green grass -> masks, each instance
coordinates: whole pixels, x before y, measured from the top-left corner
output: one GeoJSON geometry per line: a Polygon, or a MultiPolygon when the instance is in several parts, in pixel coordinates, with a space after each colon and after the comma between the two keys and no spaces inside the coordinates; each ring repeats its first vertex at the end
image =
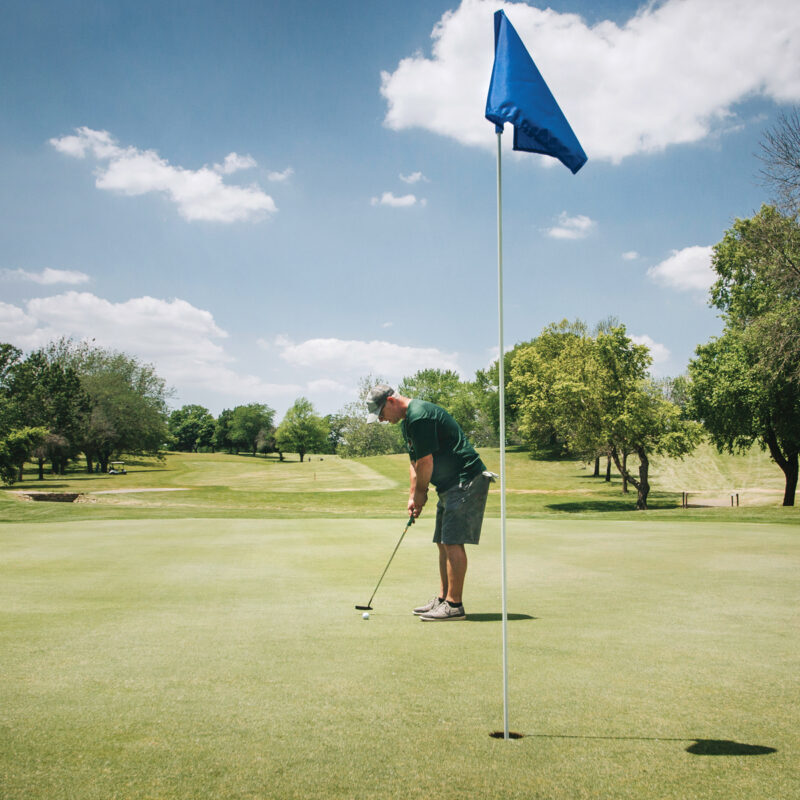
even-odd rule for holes
{"type": "MultiPolygon", "coordinates": [[[[64,476],[48,476],[40,482],[31,466],[22,482],[0,490],[0,520],[22,522],[107,519],[260,518],[390,517],[404,514],[408,478],[408,459],[402,455],[346,460],[331,456],[315,456],[301,464],[296,456],[288,460],[240,455],[171,453],[163,460],[127,460],[127,476],[88,475],[77,467],[64,476]],[[19,501],[19,491],[70,491],[83,493],[85,502],[65,504],[19,501]],[[149,489],[145,492],[111,493],[120,489],[149,489]]],[[[781,471],[758,448],[743,456],[720,455],[706,444],[684,461],[653,458],[648,512],[635,511],[636,492],[622,493],[621,480],[614,470],[611,483],[593,476],[590,466],[576,460],[533,460],[524,452],[510,451],[507,455],[507,505],[510,518],[572,517],[623,520],[633,515],[650,519],[715,520],[798,523],[797,508],[781,508],[783,477],[781,471]],[[680,509],[681,491],[689,491],[693,509],[680,509]],[[739,492],[741,507],[730,509],[730,492],[739,492]]],[[[497,485],[490,494],[486,515],[496,517],[501,512],[497,485]]],[[[499,451],[485,448],[481,454],[490,469],[499,471],[499,451]]]]}
{"type": "MultiPolygon", "coordinates": [[[[371,620],[363,621],[352,605],[366,602],[402,529],[402,514],[386,519],[101,519],[0,525],[0,795],[5,800],[332,798],[585,798],[768,800],[800,797],[800,696],[797,691],[800,540],[794,526],[717,521],[689,523],[675,511],[671,522],[632,513],[623,521],[557,514],[508,521],[510,728],[526,735],[516,742],[497,741],[488,734],[502,727],[498,521],[487,520],[482,546],[471,549],[466,603],[473,620],[455,625],[427,625],[411,617],[408,608],[428,597],[436,579],[429,518],[412,527],[377,595],[371,620]],[[763,755],[735,755],[744,745],[775,750],[763,755]],[[728,755],[695,755],[697,749],[728,755]]],[[[391,460],[372,467],[383,475],[391,460]]]]}

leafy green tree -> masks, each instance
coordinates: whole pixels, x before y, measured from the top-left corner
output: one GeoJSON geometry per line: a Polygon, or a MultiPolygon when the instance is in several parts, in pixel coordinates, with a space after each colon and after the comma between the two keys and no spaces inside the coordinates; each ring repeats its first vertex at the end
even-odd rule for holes
{"type": "Polygon", "coordinates": [[[230,434],[233,415],[233,409],[224,409],[219,415],[215,423],[211,446],[217,450],[226,450],[230,453],[233,452],[234,444],[230,434]]]}
{"type": "Polygon", "coordinates": [[[46,457],[52,461],[53,471],[63,475],[68,460],[78,453],[82,421],[88,408],[88,399],[82,388],[79,376],[71,364],[50,359],[46,350],[37,350],[23,360],[18,350],[5,348],[3,354],[2,380],[3,408],[0,414],[7,429],[22,429],[30,426],[47,428],[48,436],[37,448],[36,456],[39,462],[39,478],[43,479],[43,467],[46,457]]]}
{"type": "Polygon", "coordinates": [[[167,418],[167,399],[170,393],[163,379],[157,374],[153,365],[143,364],[136,358],[123,353],[98,347],[86,342],[76,343],[67,339],[60,339],[43,350],[49,362],[69,366],[78,374],[82,391],[88,399],[81,427],[79,445],[87,459],[87,471],[92,472],[95,461],[99,462],[101,470],[105,472],[111,459],[124,453],[129,454],[159,455],[168,437],[167,418]]]}
{"type": "Polygon", "coordinates": [[[278,448],[282,451],[298,452],[302,463],[307,452],[318,452],[326,448],[329,430],[324,420],[315,413],[312,403],[307,398],[302,397],[297,399],[293,405],[286,413],[276,432],[276,441],[278,448]]]}
{"type": "Polygon", "coordinates": [[[9,485],[22,478],[24,464],[31,456],[35,449],[41,445],[48,433],[47,428],[27,426],[19,429],[12,429],[0,438],[0,479],[4,483],[9,485]]]}
{"type": "Polygon", "coordinates": [[[340,430],[340,442],[338,448],[339,454],[346,458],[355,458],[404,452],[404,447],[398,425],[393,425],[367,422],[366,396],[371,388],[377,384],[386,382],[384,378],[368,375],[359,381],[358,400],[348,404],[338,413],[341,421],[340,430]]]}
{"type": "Polygon", "coordinates": [[[263,440],[264,435],[273,432],[274,410],[264,404],[252,403],[235,407],[231,415],[229,433],[230,439],[235,447],[249,450],[255,456],[259,446],[259,440],[263,440]]]}
{"type": "Polygon", "coordinates": [[[691,452],[700,440],[701,428],[697,423],[682,419],[680,409],[665,398],[646,373],[651,361],[647,347],[634,344],[621,324],[593,337],[578,329],[569,330],[563,324],[549,326],[534,343],[518,352],[512,363],[512,381],[520,422],[520,431],[526,438],[538,441],[549,432],[556,436],[571,452],[593,458],[597,452],[608,452],[623,478],[637,489],[637,508],[646,510],[649,491],[649,460],[654,453],[680,457],[691,452]],[[627,452],[638,456],[638,473],[634,475],[624,456],[627,452]]]}
{"type": "Polygon", "coordinates": [[[689,369],[691,380],[690,391],[694,414],[703,421],[718,449],[736,453],[746,450],[756,443],[768,451],[785,476],[783,506],[794,506],[798,475],[798,459],[800,452],[800,348],[797,333],[800,328],[800,223],[797,218],[781,214],[774,208],[765,205],[754,217],[736,221],[714,249],[712,264],[719,277],[710,290],[710,304],[721,310],[725,325],[722,335],[699,347],[689,369]]]}
{"type": "Polygon", "coordinates": [[[170,414],[168,426],[170,434],[174,441],[175,448],[180,451],[197,452],[199,448],[212,446],[215,427],[215,421],[209,410],[202,406],[190,404],[175,410],[170,414]]]}

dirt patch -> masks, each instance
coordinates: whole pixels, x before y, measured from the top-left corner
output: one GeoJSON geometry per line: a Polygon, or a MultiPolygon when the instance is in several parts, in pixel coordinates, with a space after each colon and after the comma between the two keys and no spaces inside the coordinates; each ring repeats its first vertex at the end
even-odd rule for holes
{"type": "Polygon", "coordinates": [[[75,492],[17,492],[16,494],[23,500],[53,502],[67,502],[71,503],[76,501],[82,494],[75,492]]]}

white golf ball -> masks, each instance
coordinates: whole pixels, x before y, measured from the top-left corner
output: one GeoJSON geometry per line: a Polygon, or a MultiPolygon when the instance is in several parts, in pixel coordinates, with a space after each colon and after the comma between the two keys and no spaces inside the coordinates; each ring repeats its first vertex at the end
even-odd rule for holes
{"type": "Polygon", "coordinates": [[[368,620],[370,616],[368,612],[364,612],[362,615],[362,617],[364,620],[368,620]]]}

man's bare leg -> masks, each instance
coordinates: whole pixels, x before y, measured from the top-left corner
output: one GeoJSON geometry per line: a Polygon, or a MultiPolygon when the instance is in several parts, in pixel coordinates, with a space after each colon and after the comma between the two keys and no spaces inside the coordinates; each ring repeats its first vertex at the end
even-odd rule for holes
{"type": "Polygon", "coordinates": [[[463,587],[467,568],[467,557],[465,548],[463,544],[443,545],[439,544],[440,548],[444,548],[445,552],[447,583],[447,593],[442,595],[448,602],[458,604],[462,602],[463,587]]]}
{"type": "Polygon", "coordinates": [[[446,599],[447,597],[449,585],[447,563],[447,555],[446,546],[440,543],[437,543],[439,552],[440,591],[438,597],[446,599]]]}

